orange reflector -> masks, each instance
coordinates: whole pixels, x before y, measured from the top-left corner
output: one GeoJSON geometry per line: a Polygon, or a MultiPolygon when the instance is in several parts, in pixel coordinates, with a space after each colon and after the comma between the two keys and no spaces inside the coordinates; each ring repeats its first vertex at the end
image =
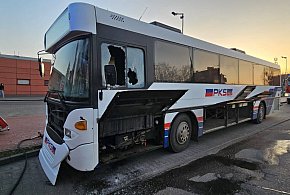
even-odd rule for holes
{"type": "Polygon", "coordinates": [[[87,130],[87,121],[86,120],[82,120],[75,123],[75,128],[79,130],[87,130]]]}

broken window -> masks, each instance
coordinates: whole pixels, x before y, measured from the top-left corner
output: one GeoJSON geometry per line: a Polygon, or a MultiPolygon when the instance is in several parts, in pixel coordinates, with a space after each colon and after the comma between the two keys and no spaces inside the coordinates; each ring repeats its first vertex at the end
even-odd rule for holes
{"type": "Polygon", "coordinates": [[[102,57],[101,61],[102,67],[102,83],[105,88],[107,85],[105,77],[105,65],[114,65],[116,72],[116,85],[110,87],[121,87],[136,88],[140,88],[144,87],[145,74],[144,73],[144,54],[143,50],[136,48],[127,47],[127,48],[120,46],[109,44],[103,43],[101,46],[101,53],[102,57]]]}
{"type": "Polygon", "coordinates": [[[119,86],[124,86],[125,84],[125,50],[123,47],[112,45],[106,44],[102,44],[102,63],[102,68],[103,82],[103,86],[106,86],[106,82],[104,76],[105,75],[104,70],[104,66],[107,65],[114,65],[116,69],[116,74],[117,80],[116,85],[119,86]]]}
{"type": "Polygon", "coordinates": [[[144,87],[144,55],[143,50],[135,48],[132,48],[128,47],[127,50],[127,78],[128,76],[127,82],[127,86],[130,88],[140,88],[144,87]]]}

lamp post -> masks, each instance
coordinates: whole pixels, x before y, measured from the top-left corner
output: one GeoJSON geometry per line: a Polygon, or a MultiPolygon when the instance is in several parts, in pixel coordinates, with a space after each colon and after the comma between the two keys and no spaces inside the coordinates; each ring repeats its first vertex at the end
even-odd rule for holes
{"type": "MultiPolygon", "coordinates": [[[[281,56],[284,59],[286,60],[286,69],[285,69],[285,76],[283,80],[283,82],[285,87],[286,86],[286,82],[288,82],[288,74],[287,74],[287,57],[286,56],[281,56]]],[[[286,88],[282,90],[282,93],[284,91],[284,93],[286,92],[284,90],[286,90],[286,88]]],[[[285,94],[284,94],[285,95],[285,94]]]]}
{"type": "Polygon", "coordinates": [[[172,12],[172,16],[173,14],[175,16],[180,15],[180,19],[182,20],[182,33],[183,35],[184,21],[184,13],[180,13],[172,12]]]}
{"type": "Polygon", "coordinates": [[[287,57],[285,56],[281,56],[282,58],[286,60],[286,67],[285,74],[287,74],[287,57]]]}

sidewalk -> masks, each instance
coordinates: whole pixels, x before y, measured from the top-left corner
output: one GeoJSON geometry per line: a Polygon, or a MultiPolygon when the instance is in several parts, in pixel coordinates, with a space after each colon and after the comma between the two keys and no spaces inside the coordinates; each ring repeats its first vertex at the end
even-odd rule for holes
{"type": "Polygon", "coordinates": [[[5,98],[0,97],[0,101],[44,101],[44,97],[46,96],[5,96],[5,98]]]}
{"type": "MultiPolygon", "coordinates": [[[[16,150],[17,148],[17,144],[22,140],[31,138],[37,136],[39,131],[42,135],[43,134],[45,123],[45,116],[38,116],[32,115],[32,116],[10,117],[6,118],[6,120],[9,125],[10,130],[9,131],[1,132],[0,135],[0,153],[6,151],[12,150],[16,150]]],[[[22,144],[21,147],[34,147],[41,144],[41,139],[36,139],[38,140],[29,141],[25,143],[22,144]]]]}
{"type": "MultiPolygon", "coordinates": [[[[45,108],[44,97],[36,96],[21,96],[15,97],[9,96],[11,97],[0,98],[0,114],[7,122],[9,126],[10,130],[8,131],[0,132],[0,159],[4,156],[9,156],[17,153],[17,145],[21,140],[28,139],[33,137],[38,136],[38,132],[43,133],[45,126],[45,108]]],[[[21,148],[35,148],[40,147],[42,140],[38,138],[34,140],[25,142],[21,146],[21,148]]]]}

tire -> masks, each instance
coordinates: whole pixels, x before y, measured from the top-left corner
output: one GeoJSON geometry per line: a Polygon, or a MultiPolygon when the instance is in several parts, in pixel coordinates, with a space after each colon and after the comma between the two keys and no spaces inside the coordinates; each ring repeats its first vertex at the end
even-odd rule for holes
{"type": "Polygon", "coordinates": [[[258,118],[254,119],[254,123],[259,124],[262,122],[265,116],[265,110],[266,112],[265,106],[262,102],[261,104],[260,102],[259,107],[257,115],[257,117],[258,118]]]}
{"type": "Polygon", "coordinates": [[[191,139],[192,129],[192,123],[188,115],[184,114],[179,114],[175,119],[170,129],[169,143],[171,151],[176,152],[180,152],[186,149],[189,145],[190,139],[191,139]]]}
{"type": "Polygon", "coordinates": [[[287,98],[287,104],[290,104],[290,98],[287,98]]]}

